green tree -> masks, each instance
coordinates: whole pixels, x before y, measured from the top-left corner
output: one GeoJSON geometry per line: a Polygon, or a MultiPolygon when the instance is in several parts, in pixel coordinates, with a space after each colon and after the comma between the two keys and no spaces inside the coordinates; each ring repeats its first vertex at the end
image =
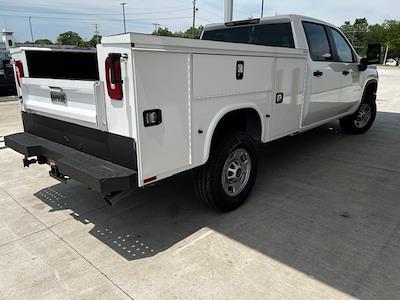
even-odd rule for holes
{"type": "Polygon", "coordinates": [[[375,43],[380,42],[378,43],[386,44],[387,42],[387,34],[385,29],[384,26],[383,26],[379,24],[373,24],[375,25],[371,25],[368,27],[368,31],[366,35],[365,42],[367,44],[375,43]]]}
{"type": "Polygon", "coordinates": [[[167,28],[158,27],[157,30],[153,31],[152,35],[165,36],[174,36],[174,33],[172,32],[167,28]]]}
{"type": "Polygon", "coordinates": [[[93,35],[93,36],[88,42],[91,47],[96,47],[97,43],[97,39],[99,42],[100,43],[102,36],[100,35],[93,35]]]}
{"type": "MultiPolygon", "coordinates": [[[[184,32],[180,31],[173,32],[171,31],[167,28],[158,27],[157,30],[158,31],[153,31],[152,35],[167,36],[175,37],[188,38],[192,38],[192,31],[193,31],[192,27],[189,28],[185,31],[184,32]]],[[[204,28],[203,26],[198,26],[200,27],[195,28],[195,38],[198,39],[199,39],[204,28]]]]}
{"type": "Polygon", "coordinates": [[[368,22],[366,18],[357,18],[352,25],[350,21],[346,21],[340,28],[347,37],[351,42],[358,52],[362,53],[365,52],[365,46],[364,48],[365,43],[366,33],[368,30],[368,22]]]}
{"type": "Polygon", "coordinates": [[[352,25],[350,21],[346,21],[340,28],[355,46],[360,55],[366,55],[368,44],[381,43],[385,50],[387,46],[389,50],[388,57],[396,60],[398,66],[400,63],[400,21],[396,20],[387,20],[382,24],[367,25],[369,24],[365,18],[358,18],[352,25]]]}
{"type": "Polygon", "coordinates": [[[388,55],[388,57],[393,58],[397,61],[397,65],[399,65],[400,63],[400,21],[396,20],[386,20],[383,24],[384,29],[385,27],[387,45],[389,50],[388,55]]]}
{"type": "Polygon", "coordinates": [[[80,37],[78,33],[70,31],[62,33],[57,37],[57,42],[55,42],[59,45],[71,45],[82,46],[83,42],[84,42],[82,38],[80,37]]]}
{"type": "Polygon", "coordinates": [[[48,45],[53,44],[51,40],[47,39],[39,39],[35,41],[35,44],[42,45],[46,45],[46,44],[48,45]]]}
{"type": "MultiPolygon", "coordinates": [[[[203,26],[198,26],[200,27],[194,28],[195,38],[196,39],[200,39],[200,37],[202,33],[204,28],[203,26]]],[[[192,36],[193,31],[193,27],[191,27],[185,31],[184,36],[184,37],[188,38],[192,38],[193,34],[192,36]]]]}

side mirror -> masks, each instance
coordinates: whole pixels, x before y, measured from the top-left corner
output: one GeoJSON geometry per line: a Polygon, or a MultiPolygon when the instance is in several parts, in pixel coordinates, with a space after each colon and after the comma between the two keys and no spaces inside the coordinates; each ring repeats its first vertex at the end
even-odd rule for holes
{"type": "Polygon", "coordinates": [[[367,58],[361,58],[360,63],[358,66],[359,70],[359,71],[363,71],[367,70],[368,66],[368,62],[367,58]]]}
{"type": "Polygon", "coordinates": [[[379,64],[381,61],[381,53],[382,45],[380,44],[368,44],[367,56],[366,58],[362,58],[360,62],[359,69],[360,71],[364,71],[367,69],[368,65],[379,64]]]}
{"type": "Polygon", "coordinates": [[[381,55],[382,45],[380,44],[372,44],[368,45],[367,57],[368,65],[375,64],[380,64],[381,60],[381,55]]]}

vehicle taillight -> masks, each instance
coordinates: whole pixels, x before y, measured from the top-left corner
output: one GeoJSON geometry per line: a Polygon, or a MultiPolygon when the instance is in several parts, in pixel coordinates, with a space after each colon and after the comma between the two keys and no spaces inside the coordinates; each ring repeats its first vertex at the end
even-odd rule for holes
{"type": "Polygon", "coordinates": [[[105,70],[107,89],[109,97],[114,100],[122,100],[123,96],[123,91],[122,86],[123,82],[121,78],[121,65],[119,57],[112,57],[111,55],[105,59],[105,70]]]}
{"type": "Polygon", "coordinates": [[[16,73],[16,77],[18,85],[19,86],[21,86],[21,78],[24,77],[24,73],[22,61],[18,60],[15,61],[16,73]]]}

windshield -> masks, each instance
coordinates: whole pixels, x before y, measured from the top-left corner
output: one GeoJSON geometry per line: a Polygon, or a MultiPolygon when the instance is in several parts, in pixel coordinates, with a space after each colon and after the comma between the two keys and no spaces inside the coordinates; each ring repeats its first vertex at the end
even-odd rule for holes
{"type": "Polygon", "coordinates": [[[277,24],[269,24],[245,26],[228,28],[205,31],[202,38],[204,40],[221,41],[225,42],[242,43],[269,46],[292,48],[295,48],[291,24],[289,23],[279,23],[277,24]]]}

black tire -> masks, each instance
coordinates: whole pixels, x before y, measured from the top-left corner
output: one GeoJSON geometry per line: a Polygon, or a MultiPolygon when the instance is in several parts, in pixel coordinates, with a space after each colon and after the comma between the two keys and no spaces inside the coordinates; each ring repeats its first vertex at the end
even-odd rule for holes
{"type": "Polygon", "coordinates": [[[368,95],[365,100],[361,103],[359,108],[354,114],[341,119],[340,124],[342,131],[348,134],[363,134],[367,132],[372,126],[376,118],[377,108],[374,95],[368,95]],[[363,122],[361,116],[365,110],[369,110],[370,114],[372,115],[368,118],[368,122],[363,122]]]}
{"type": "Polygon", "coordinates": [[[220,211],[227,212],[231,211],[239,207],[245,202],[253,187],[255,182],[257,171],[257,154],[253,139],[245,133],[238,132],[229,135],[216,145],[210,155],[208,163],[196,170],[195,175],[195,189],[198,198],[203,201],[209,206],[220,211]],[[239,174],[240,166],[233,177],[249,173],[249,175],[245,175],[248,179],[243,181],[242,190],[237,189],[238,195],[229,195],[225,190],[222,183],[223,179],[222,174],[224,171],[224,167],[228,165],[228,159],[233,159],[234,155],[249,158],[247,165],[250,164],[250,171],[239,174]]]}

